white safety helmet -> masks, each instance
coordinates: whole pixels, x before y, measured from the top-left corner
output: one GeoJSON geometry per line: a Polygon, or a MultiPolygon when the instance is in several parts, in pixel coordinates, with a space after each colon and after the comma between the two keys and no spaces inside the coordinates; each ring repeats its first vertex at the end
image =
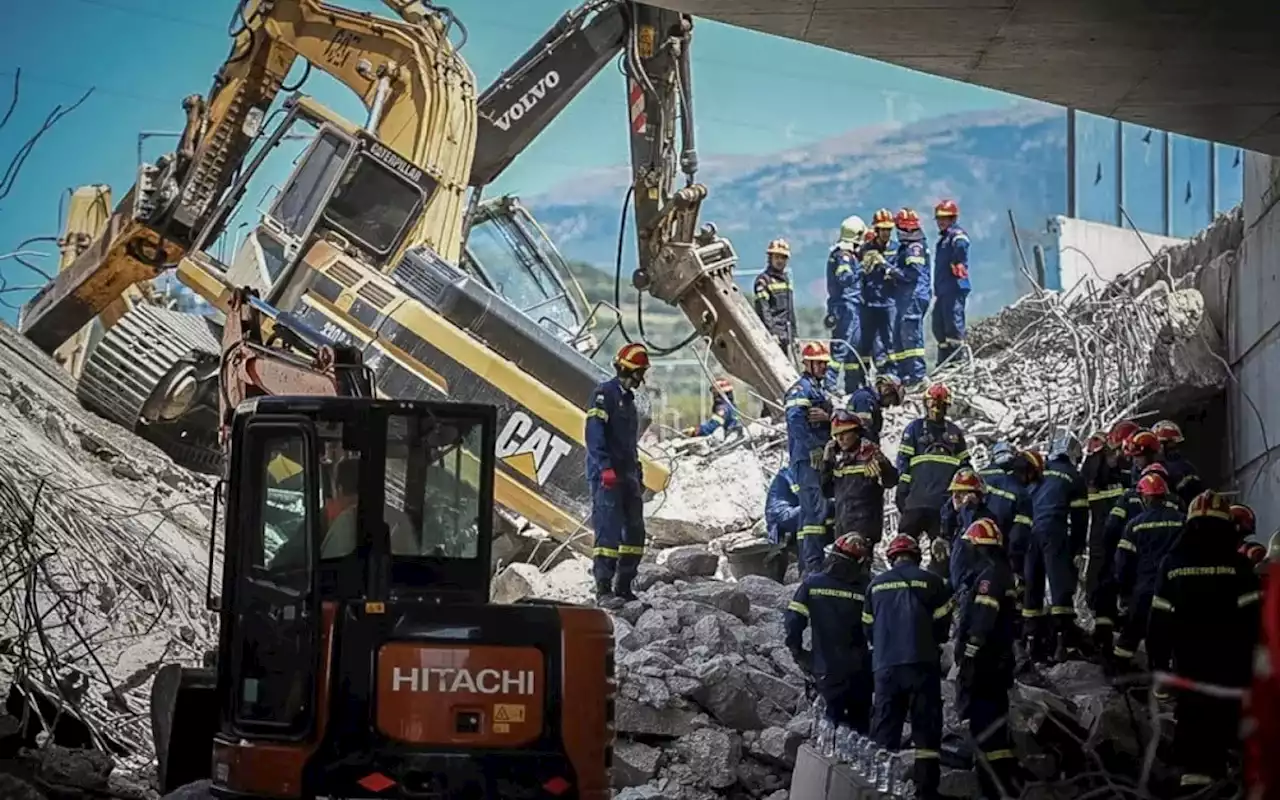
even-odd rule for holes
{"type": "Polygon", "coordinates": [[[846,242],[855,242],[861,244],[866,233],[867,227],[862,218],[856,215],[852,215],[843,220],[840,229],[840,240],[846,242]]]}

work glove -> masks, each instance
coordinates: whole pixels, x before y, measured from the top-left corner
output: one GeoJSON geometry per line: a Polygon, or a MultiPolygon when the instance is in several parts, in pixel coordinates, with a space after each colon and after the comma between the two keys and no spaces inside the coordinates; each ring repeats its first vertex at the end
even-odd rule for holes
{"type": "Polygon", "coordinates": [[[818,424],[830,421],[830,414],[826,409],[819,406],[814,406],[809,409],[807,416],[808,422],[812,424],[818,424]]]}
{"type": "Polygon", "coordinates": [[[697,426],[690,426],[683,429],[682,434],[687,437],[695,437],[697,434],[697,426]]]}
{"type": "Polygon", "coordinates": [[[957,263],[951,265],[951,271],[954,277],[958,279],[966,279],[970,276],[966,265],[957,263]]]}
{"type": "Polygon", "coordinates": [[[613,490],[618,485],[618,477],[616,471],[612,468],[607,468],[602,470],[600,478],[602,487],[606,490],[613,490]]]}
{"type": "Polygon", "coordinates": [[[820,471],[822,467],[824,451],[822,448],[817,448],[810,451],[809,458],[810,467],[816,471],[820,471]]]}
{"type": "Polygon", "coordinates": [[[832,314],[827,314],[824,318],[823,323],[825,328],[832,330],[837,326],[837,318],[832,314]]]}

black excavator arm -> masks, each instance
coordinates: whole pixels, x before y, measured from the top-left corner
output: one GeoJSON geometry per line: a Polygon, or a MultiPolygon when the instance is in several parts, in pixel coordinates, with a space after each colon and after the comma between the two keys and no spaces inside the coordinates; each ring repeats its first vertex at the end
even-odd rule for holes
{"type": "Polygon", "coordinates": [[[730,373],[751,385],[767,400],[778,401],[797,377],[794,367],[765,329],[732,278],[737,256],[729,240],[717,236],[713,225],[699,227],[699,214],[708,189],[695,181],[698,163],[695,144],[690,61],[692,19],[684,14],[624,0],[592,0],[564,15],[479,97],[477,140],[470,181],[476,193],[497,178],[609,63],[619,56],[626,78],[632,183],[630,190],[637,230],[638,260],[632,283],[639,289],[681,309],[700,336],[709,339],[712,352],[730,373]],[[677,170],[685,176],[684,187],[676,188],[677,170]]]}

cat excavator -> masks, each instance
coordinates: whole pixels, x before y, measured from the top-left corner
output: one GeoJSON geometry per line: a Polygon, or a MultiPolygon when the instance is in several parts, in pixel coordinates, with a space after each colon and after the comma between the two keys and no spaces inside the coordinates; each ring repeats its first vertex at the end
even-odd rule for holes
{"type": "MultiPolygon", "coordinates": [[[[396,21],[311,0],[241,0],[235,9],[233,47],[208,96],[186,98],[187,123],[176,151],[140,168],[136,184],[116,207],[103,232],[23,309],[19,328],[46,352],[55,350],[135,285],[173,270],[179,280],[224,313],[237,286],[253,287],[264,301],[339,343],[361,350],[379,396],[488,403],[498,407],[496,498],[500,506],[563,539],[580,532],[591,507],[584,476],[584,418],[592,388],[609,374],[588,357],[590,318],[574,330],[536,304],[519,307],[482,277],[482,258],[468,258],[466,244],[489,215],[520,220],[518,206],[479,203],[480,188],[494,178],[611,58],[620,53],[628,81],[638,262],[632,282],[657,298],[679,305],[725,367],[775,401],[794,380],[795,371],[767,334],[731,278],[737,254],[710,226],[697,227],[706,187],[696,183],[688,55],[691,27],[688,16],[620,0],[594,0],[564,18],[478,99],[472,74],[449,37],[461,24],[445,9],[405,0],[384,0],[400,17],[396,21]],[[228,265],[212,255],[211,243],[226,232],[268,154],[303,131],[311,143],[228,265]],[[369,113],[363,126],[344,119],[308,96],[296,93],[272,107],[298,58],[354,90],[369,113]],[[674,188],[677,168],[685,171],[687,186],[674,188]],[[677,118],[683,121],[682,149],[676,148],[677,118]]],[[[78,390],[86,406],[152,438],[189,465],[217,473],[224,468],[217,433],[218,334],[199,318],[180,327],[148,304],[138,304],[103,333],[83,367],[78,390]]],[[[516,260],[547,262],[536,222],[519,226],[529,241],[513,245],[516,260]]],[[[664,464],[645,458],[645,488],[660,492],[670,475],[664,464]]]]}

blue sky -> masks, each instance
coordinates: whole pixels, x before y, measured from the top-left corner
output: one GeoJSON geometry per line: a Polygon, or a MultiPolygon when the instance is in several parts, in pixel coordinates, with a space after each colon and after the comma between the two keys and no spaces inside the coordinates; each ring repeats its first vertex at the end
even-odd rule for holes
{"type": "MultiPolygon", "coordinates": [[[[0,156],[16,151],[54,105],[74,102],[90,85],[96,88],[88,100],[40,141],[9,196],[0,200],[0,254],[29,236],[58,234],[58,196],[67,188],[88,183],[109,183],[119,199],[134,180],[138,131],[177,131],[182,125],[181,98],[207,92],[214,71],[226,56],[233,0],[48,0],[12,1],[0,30],[0,104],[7,102],[15,68],[22,67],[22,91],[17,111],[0,134],[0,156]]],[[[765,153],[799,146],[865,125],[1012,105],[1017,98],[844,54],[700,20],[695,27],[694,68],[701,155],[765,153]]],[[[621,77],[608,68],[502,177],[496,189],[531,195],[564,181],[577,171],[626,161],[625,108],[621,77]]],[[[470,31],[463,53],[484,86],[576,1],[565,0],[476,0],[452,4],[470,31]]],[[[1081,123],[1081,215],[1109,219],[1115,208],[1114,183],[1092,184],[1095,160],[1115,157],[1111,122],[1081,123]]],[[[1162,148],[1142,147],[1129,156],[1130,138],[1125,157],[1130,199],[1141,226],[1159,229],[1158,170],[1150,155],[1162,148]]],[[[324,75],[310,79],[305,89],[352,119],[364,119],[356,99],[324,75]]],[[[1204,165],[1188,166],[1203,143],[1175,142],[1175,195],[1181,200],[1182,178],[1203,181],[1204,165]]],[[[1173,203],[1175,226],[1193,231],[1204,225],[1205,199],[1197,196],[1192,203],[1173,203]]],[[[171,139],[155,138],[145,144],[145,158],[152,159],[173,145],[171,139]]],[[[3,261],[0,268],[11,283],[32,283],[12,261],[3,261]]],[[[378,0],[346,0],[345,5],[375,11],[382,9],[378,0]]],[[[1219,155],[1225,170],[1235,153],[1219,155]]],[[[13,320],[14,312],[2,308],[0,318],[13,320]]],[[[56,257],[39,262],[56,269],[56,257]]]]}

